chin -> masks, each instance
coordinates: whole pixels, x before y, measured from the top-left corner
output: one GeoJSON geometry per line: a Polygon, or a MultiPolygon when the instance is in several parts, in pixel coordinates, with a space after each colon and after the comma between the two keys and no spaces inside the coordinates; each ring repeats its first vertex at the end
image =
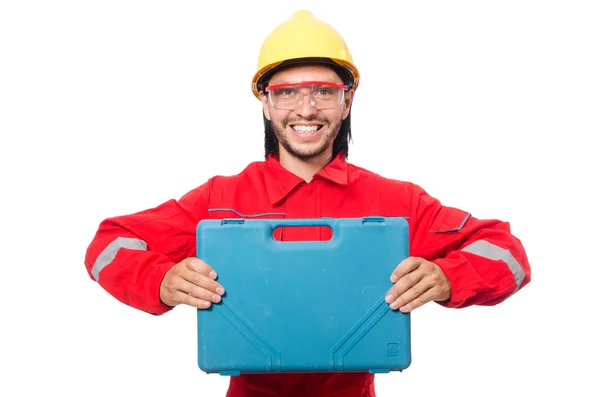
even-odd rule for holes
{"type": "Polygon", "coordinates": [[[320,144],[322,145],[311,145],[307,147],[309,145],[291,145],[286,147],[286,151],[291,155],[297,158],[305,160],[318,157],[323,155],[324,153],[328,152],[329,146],[320,144]]]}

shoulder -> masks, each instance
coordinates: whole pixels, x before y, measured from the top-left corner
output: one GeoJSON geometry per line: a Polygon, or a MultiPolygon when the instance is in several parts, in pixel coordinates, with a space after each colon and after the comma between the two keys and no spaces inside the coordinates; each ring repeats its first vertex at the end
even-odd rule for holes
{"type": "Polygon", "coordinates": [[[239,187],[245,189],[249,186],[264,184],[264,177],[265,161],[253,161],[236,173],[227,175],[221,174],[215,175],[209,179],[208,183],[211,194],[219,194],[219,192],[231,192],[239,187]]]}
{"type": "Polygon", "coordinates": [[[191,190],[184,195],[184,197],[188,196],[209,195],[213,194],[216,191],[234,188],[242,183],[247,184],[251,180],[256,180],[258,176],[262,175],[265,163],[264,161],[255,161],[249,163],[237,172],[230,174],[215,174],[207,179],[200,185],[191,190]]]}
{"type": "Polygon", "coordinates": [[[265,161],[255,161],[249,163],[237,172],[229,174],[217,174],[211,177],[209,181],[211,185],[219,185],[226,184],[224,185],[234,184],[239,181],[247,180],[248,178],[252,179],[258,176],[262,176],[264,172],[265,165],[265,161]]]}
{"type": "Polygon", "coordinates": [[[410,194],[419,187],[412,182],[384,176],[378,173],[351,163],[348,163],[348,167],[349,183],[358,185],[362,188],[366,188],[380,192],[395,193],[410,194]]]}

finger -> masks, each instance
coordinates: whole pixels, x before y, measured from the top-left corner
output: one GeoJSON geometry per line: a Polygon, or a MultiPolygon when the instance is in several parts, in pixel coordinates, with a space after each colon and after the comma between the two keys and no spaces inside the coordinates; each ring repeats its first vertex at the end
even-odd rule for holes
{"type": "Polygon", "coordinates": [[[391,282],[395,283],[407,274],[418,268],[421,263],[422,258],[414,257],[408,257],[402,261],[396,268],[393,272],[390,278],[391,282]]]}
{"type": "Polygon", "coordinates": [[[181,278],[191,284],[191,286],[188,286],[184,292],[190,293],[195,295],[197,294],[193,291],[197,288],[208,290],[221,296],[225,293],[223,286],[217,282],[201,274],[191,270],[187,270],[181,274],[181,278]]]}
{"type": "Polygon", "coordinates": [[[419,269],[416,269],[411,272],[403,276],[390,290],[385,300],[389,305],[394,301],[400,296],[404,294],[415,285],[421,281],[425,276],[424,272],[420,271],[419,269]]]}
{"type": "Polygon", "coordinates": [[[198,309],[207,309],[211,306],[211,302],[207,300],[203,299],[178,291],[173,293],[172,298],[177,304],[183,304],[194,307],[198,309]]]}
{"type": "Polygon", "coordinates": [[[181,278],[176,289],[177,292],[182,292],[189,295],[200,299],[217,303],[221,301],[221,296],[215,292],[199,286],[183,278],[181,278]]]}
{"type": "Polygon", "coordinates": [[[215,270],[209,265],[205,262],[199,259],[194,257],[190,257],[186,262],[186,267],[191,270],[195,271],[209,277],[214,280],[217,278],[217,274],[215,270]]]}
{"type": "Polygon", "coordinates": [[[390,309],[394,310],[398,309],[403,312],[409,312],[419,307],[432,300],[435,294],[434,285],[426,280],[423,280],[417,284],[400,296],[390,305],[390,309]]]}

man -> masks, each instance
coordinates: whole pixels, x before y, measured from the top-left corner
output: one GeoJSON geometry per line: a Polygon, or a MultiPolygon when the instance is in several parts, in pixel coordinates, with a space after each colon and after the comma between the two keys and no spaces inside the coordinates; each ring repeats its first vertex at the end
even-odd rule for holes
{"type": "MultiPolygon", "coordinates": [[[[314,18],[309,12],[301,11],[272,31],[263,44],[259,58],[259,66],[252,83],[253,94],[261,100],[265,124],[265,161],[251,163],[239,174],[227,177],[214,177],[182,197],[141,212],[104,220],[87,251],[85,263],[91,277],[121,302],[159,316],[181,303],[203,310],[220,301],[227,287],[218,283],[215,269],[195,257],[195,228],[200,220],[239,217],[358,217],[370,215],[405,216],[409,218],[411,257],[401,262],[390,276],[390,291],[386,299],[391,309],[409,312],[431,301],[447,307],[457,308],[472,305],[493,305],[502,302],[530,282],[530,268],[526,254],[519,240],[511,234],[508,224],[497,220],[479,220],[462,210],[446,207],[415,184],[385,178],[347,162],[351,106],[360,76],[343,39],[327,24],[314,18]]],[[[243,375],[232,377],[227,396],[331,396],[360,397],[375,396],[373,376],[367,373],[337,373],[333,374],[289,374],[243,375]]],[[[285,228],[278,238],[282,240],[324,240],[330,238],[328,228],[285,228]]]]}

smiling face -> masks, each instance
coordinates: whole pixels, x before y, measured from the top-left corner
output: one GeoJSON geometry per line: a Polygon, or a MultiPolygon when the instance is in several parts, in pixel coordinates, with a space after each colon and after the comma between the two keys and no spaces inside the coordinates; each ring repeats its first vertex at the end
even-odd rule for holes
{"type": "MultiPolygon", "coordinates": [[[[308,160],[323,157],[331,158],[333,143],[339,131],[342,121],[348,116],[353,92],[349,91],[343,94],[343,99],[334,106],[330,106],[326,109],[317,109],[312,102],[310,95],[304,95],[301,102],[292,110],[275,108],[266,93],[261,94],[265,117],[270,120],[274,131],[279,143],[279,156],[291,156],[303,160],[308,160]]],[[[274,74],[268,84],[270,86],[311,81],[342,84],[341,78],[330,68],[319,65],[305,65],[282,70],[274,74]]],[[[315,100],[319,100],[318,95],[324,101],[328,91],[315,92],[315,100]]],[[[310,88],[301,86],[297,92],[304,93],[310,93],[310,88]]],[[[284,95],[288,93],[284,91],[284,95]]]]}

